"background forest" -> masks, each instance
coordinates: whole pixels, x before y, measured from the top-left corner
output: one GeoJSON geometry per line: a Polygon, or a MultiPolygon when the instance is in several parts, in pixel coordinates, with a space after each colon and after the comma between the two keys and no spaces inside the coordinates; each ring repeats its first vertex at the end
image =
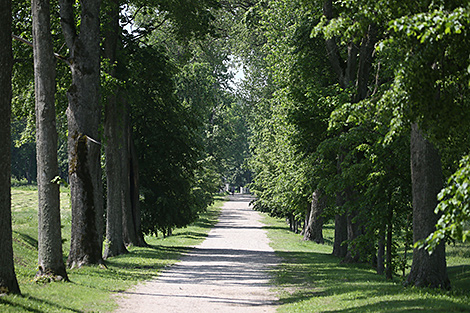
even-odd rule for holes
{"type": "MultiPolygon", "coordinates": [[[[213,195],[228,186],[248,187],[255,196],[254,209],[288,220],[291,229],[302,234],[304,239],[324,245],[323,226],[334,227],[333,254],[345,263],[368,263],[389,280],[402,275],[405,285],[451,289],[446,266],[445,242],[466,241],[470,231],[469,183],[470,111],[468,99],[470,71],[470,14],[468,1],[316,0],[203,1],[181,0],[102,0],[101,5],[63,0],[33,0],[33,7],[29,1],[13,1],[10,14],[12,41],[11,79],[11,165],[12,185],[39,184],[39,248],[44,241],[44,254],[39,253],[39,274],[66,277],[60,236],[54,236],[52,230],[60,229],[59,184],[70,186],[72,214],[71,246],[66,264],[70,267],[103,263],[105,259],[124,253],[129,246],[145,246],[144,234],[170,236],[173,230],[191,224],[213,201],[213,195]],[[49,211],[51,200],[40,201],[46,185],[53,185],[56,210],[49,211]],[[39,180],[51,165],[41,159],[47,149],[56,164],[44,182],[39,180]],[[55,261],[49,259],[50,246],[57,246],[55,261]],[[41,143],[53,142],[52,148],[41,150],[41,143]]],[[[7,279],[0,276],[0,286],[16,292],[7,279]]]]}

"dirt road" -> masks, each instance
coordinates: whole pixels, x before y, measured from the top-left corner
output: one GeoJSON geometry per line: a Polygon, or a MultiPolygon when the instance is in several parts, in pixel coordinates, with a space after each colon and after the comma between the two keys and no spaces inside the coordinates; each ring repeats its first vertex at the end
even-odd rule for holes
{"type": "Polygon", "coordinates": [[[269,246],[265,231],[261,229],[262,225],[259,221],[260,215],[249,207],[250,198],[246,196],[232,196],[223,207],[218,224],[211,230],[206,240],[182,258],[180,262],[163,272],[154,280],[139,285],[120,296],[118,301],[120,308],[115,312],[186,312],[190,313],[203,312],[274,312],[276,308],[276,295],[270,291],[269,279],[267,270],[278,261],[273,251],[269,246]]]}

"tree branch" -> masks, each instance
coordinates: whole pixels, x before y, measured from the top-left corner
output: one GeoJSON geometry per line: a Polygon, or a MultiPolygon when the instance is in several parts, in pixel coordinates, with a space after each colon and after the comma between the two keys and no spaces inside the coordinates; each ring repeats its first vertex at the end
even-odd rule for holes
{"type": "MultiPolygon", "coordinates": [[[[339,51],[336,41],[336,37],[331,37],[333,38],[326,39],[326,47],[329,60],[333,70],[336,74],[338,78],[340,84],[342,88],[346,88],[348,84],[348,79],[349,78],[345,79],[346,74],[344,70],[344,62],[341,57],[339,51]]],[[[325,0],[323,7],[323,13],[325,17],[330,21],[333,17],[333,9],[332,0],[325,0]]]]}
{"type": "MultiPolygon", "coordinates": [[[[33,47],[33,43],[30,41],[14,34],[11,35],[11,36],[13,39],[23,43],[31,47],[33,47]]],[[[54,55],[56,58],[65,62],[68,64],[69,64],[69,60],[65,57],[57,53],[54,53],[54,55]]]]}
{"type": "Polygon", "coordinates": [[[357,88],[356,101],[362,100],[366,98],[368,94],[368,88],[369,74],[372,67],[373,59],[373,54],[377,40],[377,26],[374,24],[369,24],[368,30],[363,39],[361,45],[360,52],[359,67],[357,75],[357,82],[356,84],[357,88]]]}
{"type": "Polygon", "coordinates": [[[59,0],[60,8],[60,14],[62,29],[64,34],[65,40],[70,51],[73,54],[73,46],[77,36],[77,31],[76,29],[73,8],[73,0],[59,0]]]}

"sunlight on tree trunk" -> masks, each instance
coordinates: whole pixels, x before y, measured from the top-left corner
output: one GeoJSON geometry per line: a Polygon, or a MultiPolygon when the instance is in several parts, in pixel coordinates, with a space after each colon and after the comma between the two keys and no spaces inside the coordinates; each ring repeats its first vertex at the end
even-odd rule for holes
{"type": "Polygon", "coordinates": [[[75,24],[74,0],[60,0],[60,11],[62,28],[67,45],[70,50],[70,66],[72,74],[72,84],[67,93],[69,104],[67,111],[68,133],[69,172],[71,191],[72,213],[71,247],[67,263],[69,267],[78,267],[89,264],[102,264],[103,205],[100,158],[101,154],[101,145],[99,141],[99,126],[101,113],[100,104],[100,23],[99,19],[100,1],[91,1],[81,2],[81,11],[80,28],[78,34],[75,24]]]}
{"type": "Polygon", "coordinates": [[[38,199],[38,271],[37,276],[50,276],[55,280],[68,280],[63,259],[60,212],[59,185],[55,180],[58,176],[57,141],[55,102],[55,91],[56,65],[50,28],[50,11],[49,0],[32,0],[33,26],[33,40],[35,79],[36,121],[36,136],[38,199]]]}

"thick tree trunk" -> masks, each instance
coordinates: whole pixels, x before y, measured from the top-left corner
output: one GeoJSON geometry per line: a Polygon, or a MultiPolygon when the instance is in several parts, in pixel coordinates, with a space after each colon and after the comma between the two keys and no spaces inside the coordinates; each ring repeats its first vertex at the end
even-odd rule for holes
{"type": "Polygon", "coordinates": [[[101,115],[99,90],[100,86],[100,23],[99,19],[100,1],[81,1],[80,31],[77,33],[73,0],[60,0],[60,11],[62,27],[67,45],[70,51],[70,66],[72,74],[72,84],[67,93],[69,104],[67,111],[68,133],[69,173],[71,191],[72,215],[71,245],[68,261],[69,267],[78,267],[89,264],[99,264],[103,263],[101,255],[103,237],[103,204],[101,174],[99,132],[99,124],[101,115]]]}
{"type": "Polygon", "coordinates": [[[319,190],[315,190],[312,195],[312,200],[309,212],[309,216],[308,223],[305,227],[305,230],[303,239],[313,241],[320,244],[324,244],[323,232],[322,234],[323,228],[323,215],[322,217],[325,202],[322,196],[322,192],[319,190]]]}
{"type": "Polygon", "coordinates": [[[115,95],[110,95],[107,100],[106,107],[105,129],[106,143],[105,149],[106,159],[107,193],[107,206],[106,235],[105,248],[103,257],[106,258],[126,253],[127,250],[124,244],[123,235],[123,213],[122,209],[123,205],[123,194],[124,194],[122,162],[122,151],[128,147],[122,145],[124,135],[122,125],[122,111],[118,106],[115,95]]]}
{"type": "Polygon", "coordinates": [[[51,276],[56,280],[68,279],[63,259],[60,214],[59,185],[52,180],[58,176],[57,143],[57,138],[55,104],[55,86],[56,66],[50,29],[50,9],[49,0],[32,0],[33,28],[33,40],[35,84],[36,118],[36,134],[38,201],[38,276],[51,276]]]}
{"type": "MultiPolygon", "coordinates": [[[[122,108],[122,104],[119,100],[119,88],[117,85],[112,92],[106,97],[105,114],[105,133],[106,143],[105,147],[106,163],[107,191],[107,210],[105,247],[103,257],[106,258],[126,253],[128,252],[124,244],[123,237],[122,206],[125,185],[124,187],[123,167],[127,168],[127,164],[122,162],[122,157],[123,151],[127,150],[126,139],[126,134],[124,130],[124,117],[127,112],[122,108]]],[[[110,75],[116,78],[115,64],[116,66],[116,55],[120,30],[119,25],[119,0],[110,1],[110,9],[106,18],[104,49],[104,54],[111,64],[110,75]]]]}
{"type": "Polygon", "coordinates": [[[12,239],[11,210],[11,195],[10,188],[11,166],[11,152],[10,148],[11,144],[10,124],[11,110],[11,78],[13,57],[12,56],[11,31],[12,14],[11,7],[11,0],[0,0],[0,104],[0,203],[0,294],[5,293],[15,293],[19,294],[20,292],[14,269],[12,239]]]}
{"type": "MultiPolygon", "coordinates": [[[[411,163],[412,185],[413,207],[413,241],[416,242],[425,238],[434,231],[438,217],[434,212],[437,202],[437,194],[441,190],[443,182],[442,172],[442,168],[439,154],[433,144],[426,140],[423,135],[417,124],[413,124],[411,134],[411,163]]],[[[443,241],[430,256],[424,249],[414,248],[412,268],[405,284],[423,287],[450,289],[450,282],[448,278],[446,265],[445,246],[443,241]]]]}

